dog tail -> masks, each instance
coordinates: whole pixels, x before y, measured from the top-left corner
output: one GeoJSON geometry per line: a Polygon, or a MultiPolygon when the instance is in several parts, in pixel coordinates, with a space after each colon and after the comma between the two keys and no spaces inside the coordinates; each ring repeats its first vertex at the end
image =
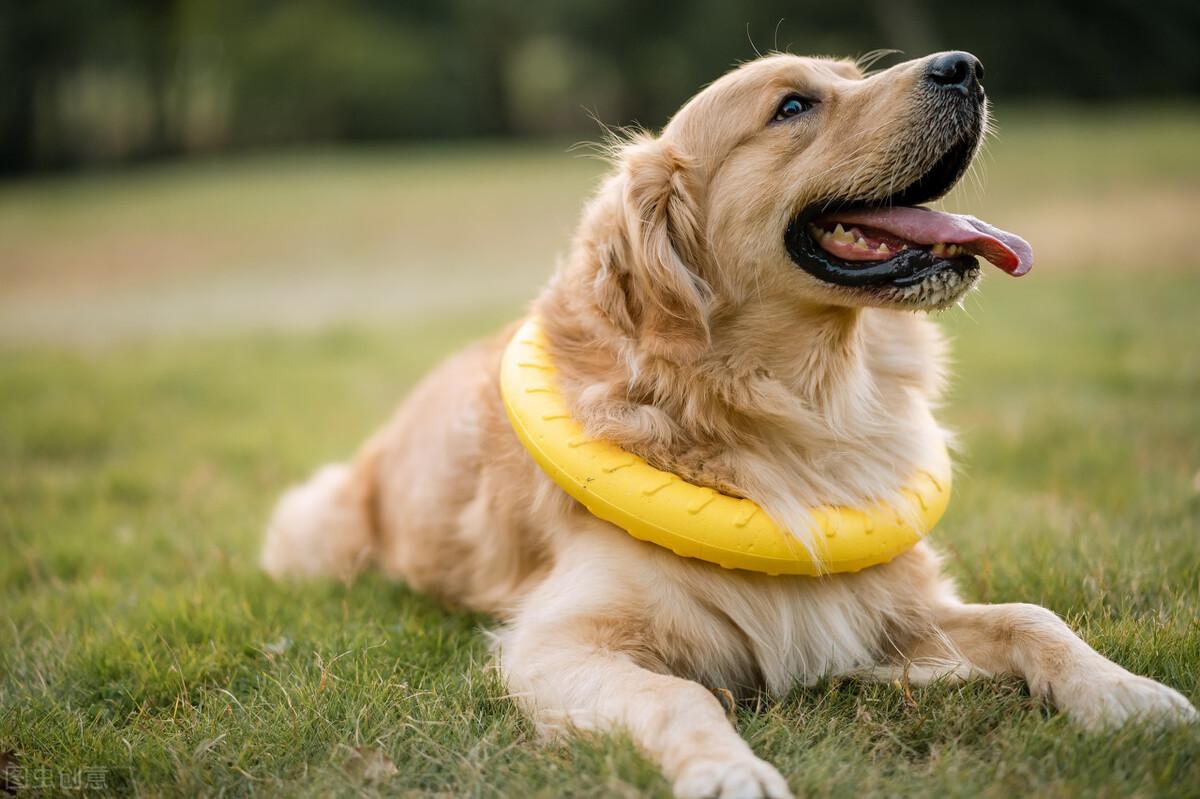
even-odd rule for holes
{"type": "Polygon", "coordinates": [[[273,578],[332,576],[347,581],[368,566],[374,558],[375,542],[371,508],[373,485],[365,463],[353,464],[332,464],[321,467],[306,481],[287,490],[277,503],[268,525],[260,562],[263,569],[273,578]]]}

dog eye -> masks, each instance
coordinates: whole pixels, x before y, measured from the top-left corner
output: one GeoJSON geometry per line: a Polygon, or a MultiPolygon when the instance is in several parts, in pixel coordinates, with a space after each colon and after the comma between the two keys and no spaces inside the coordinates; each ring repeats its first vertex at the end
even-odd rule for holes
{"type": "Polygon", "coordinates": [[[814,106],[814,102],[798,95],[790,95],[785,97],[778,107],[775,115],[773,121],[778,122],[791,118],[808,111],[814,106]]]}

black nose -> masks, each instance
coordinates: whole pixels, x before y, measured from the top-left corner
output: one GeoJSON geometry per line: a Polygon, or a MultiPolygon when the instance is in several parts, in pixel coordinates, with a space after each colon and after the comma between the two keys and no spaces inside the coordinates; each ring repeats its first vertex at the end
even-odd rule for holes
{"type": "Polygon", "coordinates": [[[927,66],[926,78],[938,87],[949,89],[956,89],[969,93],[978,86],[984,74],[983,66],[977,57],[967,52],[955,51],[941,54],[933,58],[927,66]]]}

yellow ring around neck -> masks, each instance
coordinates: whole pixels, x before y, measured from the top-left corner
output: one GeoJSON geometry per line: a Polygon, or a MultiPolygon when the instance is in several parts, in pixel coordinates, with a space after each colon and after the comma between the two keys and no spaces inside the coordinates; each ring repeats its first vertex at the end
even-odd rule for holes
{"type": "Polygon", "coordinates": [[[531,318],[517,331],[502,357],[501,390],[512,428],[538,465],[563,489],[596,516],[621,528],[637,539],[662,546],[680,556],[700,559],[731,569],[744,569],[774,575],[816,575],[853,572],[887,562],[913,546],[939,521],[949,503],[951,483],[950,461],[943,446],[932,470],[918,472],[901,493],[907,505],[899,508],[881,504],[862,509],[823,506],[810,509],[815,557],[788,532],[778,527],[756,503],[686,482],[678,476],[655,468],[639,457],[608,442],[588,437],[569,411],[555,384],[556,370],[537,321],[531,318]]]}

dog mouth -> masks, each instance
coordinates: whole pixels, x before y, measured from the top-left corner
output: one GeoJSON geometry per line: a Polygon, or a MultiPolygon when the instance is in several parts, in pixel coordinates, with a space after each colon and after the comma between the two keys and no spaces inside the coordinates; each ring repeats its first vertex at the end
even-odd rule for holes
{"type": "Polygon", "coordinates": [[[939,298],[955,286],[970,287],[978,273],[978,256],[1012,276],[1020,276],[1032,269],[1033,257],[1031,246],[1021,237],[995,227],[972,216],[947,213],[919,206],[945,194],[962,176],[974,153],[976,137],[970,137],[949,149],[925,174],[908,186],[880,200],[833,200],[814,204],[795,217],[785,233],[785,244],[793,263],[819,279],[846,288],[881,289],[908,294],[925,283],[937,284],[939,298]]]}

